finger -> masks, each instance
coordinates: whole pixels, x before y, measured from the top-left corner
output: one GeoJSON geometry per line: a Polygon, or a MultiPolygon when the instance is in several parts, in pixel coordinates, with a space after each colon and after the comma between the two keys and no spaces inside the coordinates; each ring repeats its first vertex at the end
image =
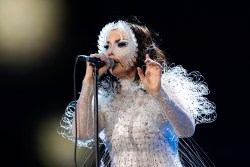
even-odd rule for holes
{"type": "Polygon", "coordinates": [[[91,62],[87,61],[84,63],[88,66],[91,66],[92,68],[93,64],[91,62]]]}
{"type": "Polygon", "coordinates": [[[108,58],[104,53],[99,53],[101,54],[91,54],[90,57],[93,57],[101,60],[105,62],[107,62],[108,58]]]}
{"type": "Polygon", "coordinates": [[[110,63],[110,59],[107,59],[106,62],[106,66],[109,67],[110,67],[111,61],[110,63]]]}
{"type": "Polygon", "coordinates": [[[139,67],[137,67],[138,74],[141,81],[144,81],[145,77],[143,73],[141,68],[139,67]]]}
{"type": "Polygon", "coordinates": [[[147,58],[144,62],[148,65],[155,65],[159,67],[161,67],[160,63],[157,62],[149,58],[148,59],[148,55],[146,56],[147,58]]]}
{"type": "Polygon", "coordinates": [[[102,61],[107,62],[108,58],[108,56],[106,54],[102,53],[98,54],[97,55],[102,61]]]}
{"type": "MultiPolygon", "coordinates": [[[[90,57],[99,59],[104,62],[105,62],[105,67],[108,68],[109,68],[111,63],[110,62],[110,61],[107,56],[103,53],[99,54],[91,54],[90,57]]],[[[92,62],[91,64],[93,64],[92,62]]]]}
{"type": "Polygon", "coordinates": [[[154,66],[160,68],[161,68],[160,62],[159,64],[158,62],[151,60],[153,61],[149,61],[148,64],[150,66],[154,66]]]}
{"type": "Polygon", "coordinates": [[[149,54],[146,54],[145,57],[146,58],[144,62],[146,64],[152,61],[152,59],[150,59],[149,54]]]}
{"type": "Polygon", "coordinates": [[[93,57],[98,58],[98,54],[90,54],[90,57],[93,57]]]}
{"type": "Polygon", "coordinates": [[[149,58],[145,60],[144,63],[147,64],[151,62],[152,60],[149,58]]]}

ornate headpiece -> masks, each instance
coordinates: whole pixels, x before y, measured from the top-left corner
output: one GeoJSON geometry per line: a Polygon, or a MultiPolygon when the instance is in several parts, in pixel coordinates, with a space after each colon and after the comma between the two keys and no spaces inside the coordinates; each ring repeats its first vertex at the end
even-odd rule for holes
{"type": "Polygon", "coordinates": [[[112,22],[105,25],[100,32],[99,38],[98,41],[98,52],[102,52],[106,50],[105,49],[104,47],[107,43],[107,39],[106,39],[108,35],[111,31],[116,29],[123,30],[127,39],[131,39],[131,42],[132,40],[135,48],[136,48],[136,52],[138,46],[137,41],[134,34],[132,30],[128,24],[127,22],[120,20],[116,22],[112,22]]]}
{"type": "Polygon", "coordinates": [[[98,51],[99,53],[103,53],[106,52],[106,48],[105,47],[107,44],[107,38],[109,34],[112,30],[117,30],[121,31],[123,37],[129,42],[129,46],[127,51],[126,53],[122,52],[116,52],[116,56],[120,59],[121,62],[123,62],[127,69],[131,66],[136,62],[137,53],[136,53],[138,50],[138,45],[135,35],[127,22],[120,20],[118,21],[109,23],[103,27],[99,35],[98,44],[98,51]]]}

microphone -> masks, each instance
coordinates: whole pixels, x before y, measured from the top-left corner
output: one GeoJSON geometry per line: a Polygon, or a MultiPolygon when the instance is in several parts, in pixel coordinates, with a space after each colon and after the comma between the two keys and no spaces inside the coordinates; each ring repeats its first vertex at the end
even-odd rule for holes
{"type": "MultiPolygon", "coordinates": [[[[104,66],[106,63],[103,61],[97,58],[92,57],[84,55],[78,55],[78,58],[81,60],[90,62],[94,64],[99,68],[104,66]]],[[[113,68],[115,64],[114,60],[112,58],[108,58],[110,63],[109,69],[113,68]]]]}

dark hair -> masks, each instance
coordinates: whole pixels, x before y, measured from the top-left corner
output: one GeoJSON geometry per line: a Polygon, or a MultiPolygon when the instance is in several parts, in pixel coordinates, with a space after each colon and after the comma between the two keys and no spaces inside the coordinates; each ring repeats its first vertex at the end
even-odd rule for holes
{"type": "MultiPolygon", "coordinates": [[[[137,54],[138,54],[136,66],[139,67],[141,67],[143,69],[145,59],[145,55],[148,54],[151,56],[149,57],[160,64],[167,63],[167,59],[164,52],[156,45],[160,42],[159,41],[157,38],[159,35],[155,32],[152,30],[150,31],[146,25],[141,22],[140,21],[136,16],[131,16],[124,20],[124,21],[128,22],[137,40],[138,46],[138,50],[137,54]]],[[[138,80],[139,78],[138,74],[136,72],[136,76],[135,80],[138,80]]]]}
{"type": "MultiPolygon", "coordinates": [[[[166,63],[167,63],[167,59],[164,52],[158,46],[159,42],[158,37],[159,37],[158,33],[157,33],[152,30],[150,31],[147,26],[140,21],[136,16],[130,16],[125,19],[122,19],[128,23],[134,34],[138,44],[138,50],[137,55],[138,55],[137,59],[136,66],[142,68],[142,69],[145,74],[145,62],[144,64],[146,54],[149,54],[151,59],[161,64],[166,63]]],[[[101,82],[105,81],[106,84],[110,79],[115,82],[118,80],[107,71],[107,73],[103,75],[100,79],[101,82]]],[[[138,73],[136,73],[135,82],[139,81],[139,78],[138,73]]],[[[102,85],[101,83],[100,86],[102,85]]],[[[113,84],[112,87],[113,89],[113,84]]]]}

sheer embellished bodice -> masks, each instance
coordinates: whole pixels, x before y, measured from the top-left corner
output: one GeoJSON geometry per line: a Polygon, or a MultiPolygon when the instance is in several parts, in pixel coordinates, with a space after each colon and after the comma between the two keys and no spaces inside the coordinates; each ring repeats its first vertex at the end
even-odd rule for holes
{"type": "Polygon", "coordinates": [[[104,133],[106,134],[105,143],[110,152],[110,156],[113,161],[112,165],[115,166],[122,167],[155,166],[180,166],[180,162],[178,160],[178,147],[177,149],[178,139],[171,125],[166,118],[163,107],[160,104],[155,97],[149,95],[137,85],[128,81],[121,82],[121,91],[115,95],[111,103],[105,103],[104,101],[100,104],[102,107],[101,111],[104,115],[105,121],[105,126],[104,133]]]}
{"type": "MultiPolygon", "coordinates": [[[[101,131],[99,135],[103,141],[110,156],[112,167],[158,167],[177,167],[182,166],[182,162],[179,156],[178,139],[184,137],[190,137],[194,131],[195,125],[202,123],[209,123],[216,119],[215,105],[205,97],[209,92],[207,85],[201,80],[202,76],[197,72],[188,73],[183,67],[179,66],[169,67],[163,65],[163,72],[161,82],[161,91],[159,96],[153,96],[147,93],[143,87],[142,83],[136,83],[130,80],[123,80],[110,91],[100,89],[98,98],[99,120],[99,124],[101,131]]],[[[93,131],[93,88],[83,83],[81,94],[78,101],[77,118],[79,132],[81,136],[77,141],[78,146],[83,147],[93,147],[94,140],[93,131]]],[[[75,102],[69,104],[61,121],[59,133],[70,140],[75,141],[74,132],[74,128],[75,102]]],[[[110,162],[104,162],[105,165],[110,162]]]]}

